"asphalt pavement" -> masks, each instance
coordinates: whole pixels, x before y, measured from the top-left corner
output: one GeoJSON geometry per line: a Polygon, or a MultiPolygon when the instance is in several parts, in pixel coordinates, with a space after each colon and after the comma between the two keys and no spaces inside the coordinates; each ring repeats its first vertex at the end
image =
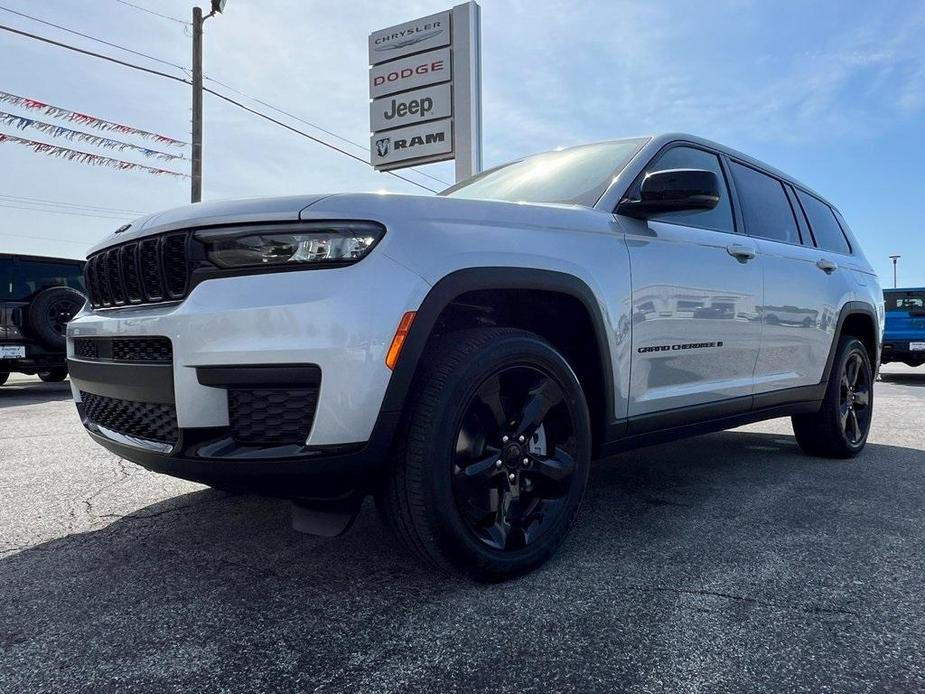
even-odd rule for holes
{"type": "Polygon", "coordinates": [[[0,389],[0,693],[137,691],[500,692],[624,691],[635,692],[911,692],[925,688],[925,371],[891,366],[876,388],[874,427],[866,451],[853,462],[804,458],[784,419],[643,450],[596,463],[579,524],[548,566],[522,579],[490,587],[461,582],[420,567],[398,550],[368,503],[351,531],[341,538],[319,539],[292,532],[286,502],[221,492],[144,471],[93,444],[78,422],[67,385],[16,377],[0,389]]]}

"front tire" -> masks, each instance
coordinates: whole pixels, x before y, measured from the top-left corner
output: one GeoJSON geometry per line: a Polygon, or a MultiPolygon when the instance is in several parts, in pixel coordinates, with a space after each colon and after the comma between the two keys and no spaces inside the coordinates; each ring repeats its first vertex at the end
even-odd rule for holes
{"type": "Polygon", "coordinates": [[[44,371],[39,371],[37,374],[40,379],[44,382],[61,382],[67,377],[68,373],[66,368],[58,368],[44,371]]]}
{"type": "Polygon", "coordinates": [[[430,565],[483,582],[501,581],[529,572],[544,563],[562,543],[577,515],[588,480],[591,442],[588,410],[579,381],[565,359],[547,342],[532,333],[507,328],[486,328],[453,332],[432,345],[425,354],[414,383],[395,455],[377,500],[388,525],[411,551],[430,565]]]}
{"type": "Polygon", "coordinates": [[[873,372],[869,356],[862,342],[852,336],[845,336],[840,339],[822,406],[818,413],[797,415],[792,418],[793,429],[797,441],[802,450],[809,455],[830,458],[851,458],[859,454],[866,444],[873,412],[873,372]]]}

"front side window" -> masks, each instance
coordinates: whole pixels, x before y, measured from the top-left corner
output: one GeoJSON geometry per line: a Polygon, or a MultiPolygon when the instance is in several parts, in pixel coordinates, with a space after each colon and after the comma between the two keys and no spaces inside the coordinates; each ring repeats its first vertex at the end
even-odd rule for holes
{"type": "Polygon", "coordinates": [[[798,190],[797,194],[800,202],[806,214],[818,247],[821,249],[844,254],[850,254],[851,250],[842,230],[830,207],[813,196],[798,190]]]}
{"type": "Polygon", "coordinates": [[[718,157],[714,154],[694,147],[676,146],[665,152],[645,170],[645,174],[674,169],[695,169],[711,171],[715,173],[719,182],[720,198],[716,207],[711,210],[674,212],[654,215],[649,219],[728,232],[734,231],[733,215],[724,175],[718,157]]]}
{"type": "Polygon", "coordinates": [[[734,180],[741,205],[747,233],[751,236],[794,244],[801,244],[799,234],[792,208],[780,181],[750,167],[733,162],[731,166],[734,180]]]}
{"type": "Polygon", "coordinates": [[[441,196],[515,202],[574,204],[592,207],[606,190],[616,175],[622,170],[646,140],[632,139],[569,148],[536,155],[491,169],[459,183],[441,192],[441,196]]]}

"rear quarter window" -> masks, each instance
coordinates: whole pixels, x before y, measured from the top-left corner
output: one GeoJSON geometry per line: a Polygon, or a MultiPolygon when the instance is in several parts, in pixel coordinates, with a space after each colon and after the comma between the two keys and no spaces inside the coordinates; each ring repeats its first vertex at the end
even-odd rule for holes
{"type": "Polygon", "coordinates": [[[851,254],[851,248],[831,208],[826,204],[813,196],[798,190],[797,194],[800,202],[805,212],[817,245],[821,249],[848,255],[851,254]]]}

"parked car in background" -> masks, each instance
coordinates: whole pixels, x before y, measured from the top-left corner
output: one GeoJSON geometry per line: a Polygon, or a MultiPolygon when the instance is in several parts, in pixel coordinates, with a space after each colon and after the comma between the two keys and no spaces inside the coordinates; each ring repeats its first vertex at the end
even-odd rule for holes
{"type": "Polygon", "coordinates": [[[62,381],[67,376],[66,353],[66,324],[81,308],[85,302],[83,274],[84,262],[78,260],[11,254],[0,254],[0,386],[7,381],[11,372],[37,375],[44,381],[62,381]]]}
{"type": "Polygon", "coordinates": [[[109,236],[90,251],[87,272],[90,302],[68,327],[72,389],[83,423],[97,443],[149,469],[216,486],[293,498],[299,527],[330,535],[348,528],[366,494],[374,494],[388,526],[424,562],[483,581],[501,580],[535,568],[552,555],[573,524],[587,484],[591,459],[626,449],[775,417],[791,416],[797,443],[809,455],[849,459],[865,446],[873,410],[872,382],[880,352],[883,295],[875,273],[839,211],[806,186],[744,154],[694,136],[666,135],[575,147],[529,157],[480,173],[435,197],[367,194],[315,195],[205,203],[151,215],[109,236]]]}
{"type": "Polygon", "coordinates": [[[885,316],[885,327],[883,343],[882,363],[901,362],[914,367],[921,366],[925,361],[925,288],[884,290],[885,316]]]}

